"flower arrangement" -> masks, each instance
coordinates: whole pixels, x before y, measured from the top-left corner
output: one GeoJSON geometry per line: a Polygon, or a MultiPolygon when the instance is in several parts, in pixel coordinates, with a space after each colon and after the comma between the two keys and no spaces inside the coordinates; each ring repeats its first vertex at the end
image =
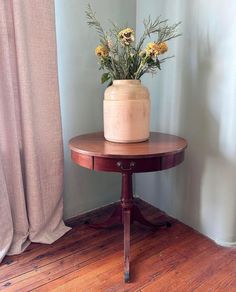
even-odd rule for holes
{"type": "Polygon", "coordinates": [[[177,31],[180,22],[172,25],[168,25],[168,19],[162,20],[160,16],[153,21],[149,18],[143,21],[144,25],[144,31],[140,39],[135,43],[135,32],[131,27],[123,28],[111,22],[112,27],[107,33],[102,27],[90,5],[89,4],[86,13],[88,25],[95,28],[100,38],[100,44],[96,47],[95,52],[98,58],[100,66],[100,69],[107,71],[102,75],[101,80],[102,83],[109,81],[124,79],[135,79],[139,80],[143,74],[148,73],[155,74],[159,68],[161,71],[161,64],[166,60],[173,57],[173,56],[163,58],[162,55],[168,51],[168,46],[166,42],[181,35],[177,33],[177,31]],[[155,40],[149,42],[144,46],[146,39],[151,37],[153,35],[155,40]]]}

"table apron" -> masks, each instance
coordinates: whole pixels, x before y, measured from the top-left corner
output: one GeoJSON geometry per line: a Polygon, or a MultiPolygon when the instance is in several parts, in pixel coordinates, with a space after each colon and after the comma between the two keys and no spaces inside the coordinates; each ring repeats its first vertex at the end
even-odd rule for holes
{"type": "Polygon", "coordinates": [[[94,157],[93,169],[99,171],[122,172],[130,172],[134,173],[143,172],[147,172],[158,171],[166,169],[171,168],[181,163],[184,159],[184,152],[175,154],[169,155],[162,157],[138,158],[132,158],[134,159],[128,158],[129,159],[123,158],[112,158],[94,157]]]}
{"type": "Polygon", "coordinates": [[[73,162],[83,167],[93,170],[93,156],[86,155],[84,154],[73,151],[71,151],[71,158],[73,162]]]}
{"type": "Polygon", "coordinates": [[[184,151],[160,157],[135,158],[115,158],[95,157],[79,153],[72,151],[71,154],[72,160],[77,164],[83,167],[89,168],[89,169],[98,171],[117,172],[130,172],[134,173],[143,172],[148,172],[164,170],[176,166],[181,163],[184,159],[184,151]]]}

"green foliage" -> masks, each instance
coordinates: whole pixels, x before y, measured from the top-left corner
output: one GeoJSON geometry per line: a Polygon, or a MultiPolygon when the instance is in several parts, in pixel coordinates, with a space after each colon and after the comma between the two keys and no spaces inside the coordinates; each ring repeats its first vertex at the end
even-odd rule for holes
{"type": "Polygon", "coordinates": [[[96,30],[100,38],[100,42],[103,44],[106,44],[107,42],[107,37],[105,32],[102,27],[100,23],[96,18],[95,11],[94,13],[89,3],[88,6],[87,11],[85,11],[87,19],[87,22],[90,27],[94,27],[96,30]]]}
{"type": "Polygon", "coordinates": [[[101,82],[102,84],[109,80],[110,78],[110,74],[108,73],[103,73],[102,77],[101,78],[101,82]]]}
{"type": "Polygon", "coordinates": [[[140,79],[143,74],[148,73],[155,74],[159,70],[161,70],[161,64],[174,56],[162,58],[160,57],[169,49],[166,42],[181,35],[177,32],[180,22],[172,25],[168,25],[168,19],[162,20],[160,16],[153,21],[149,18],[143,21],[144,27],[144,32],[135,45],[135,40],[134,29],[127,27],[121,27],[111,21],[111,29],[107,33],[102,27],[90,5],[89,4],[86,13],[87,21],[88,25],[96,30],[100,39],[100,44],[96,49],[96,53],[99,59],[100,70],[107,70],[101,77],[101,83],[108,81],[123,79],[140,79]],[[148,43],[145,48],[144,46],[146,39],[151,37],[153,34],[155,41],[148,43]]]}

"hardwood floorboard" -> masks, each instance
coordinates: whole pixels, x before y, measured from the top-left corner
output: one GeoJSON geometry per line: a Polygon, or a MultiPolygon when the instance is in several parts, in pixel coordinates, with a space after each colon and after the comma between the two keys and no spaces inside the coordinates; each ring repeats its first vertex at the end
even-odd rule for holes
{"type": "Polygon", "coordinates": [[[95,234],[99,236],[98,231],[91,229],[88,234],[88,227],[82,223],[86,222],[89,218],[89,215],[95,220],[102,216],[106,216],[114,206],[111,204],[109,208],[105,207],[95,211],[90,212],[88,216],[88,214],[81,216],[69,220],[69,226],[74,228],[52,245],[45,245],[32,243],[27,249],[24,253],[24,258],[20,255],[11,256],[5,257],[1,265],[0,283],[6,279],[6,277],[10,277],[10,275],[5,275],[8,271],[13,273],[13,277],[17,275],[17,271],[13,267],[19,268],[22,271],[27,272],[27,267],[29,270],[33,268],[29,266],[28,261],[36,268],[44,265],[48,263],[53,261],[54,255],[58,261],[60,258],[60,253],[65,251],[69,251],[70,244],[75,245],[76,242],[83,241],[83,237],[93,236],[95,234]],[[57,251],[57,253],[54,252],[57,251]]]}
{"type": "MultiPolygon", "coordinates": [[[[52,245],[31,244],[23,254],[19,255],[6,257],[0,267],[0,291],[36,291],[40,292],[49,291],[82,291],[101,292],[120,291],[140,291],[144,292],[173,291],[183,292],[188,291],[236,291],[236,248],[227,248],[219,247],[213,242],[189,227],[175,220],[172,228],[165,228],[154,231],[148,228],[134,224],[131,229],[131,268],[132,282],[127,284],[123,283],[123,228],[117,227],[107,230],[96,230],[83,223],[91,218],[96,221],[106,218],[115,206],[113,205],[70,220],[69,224],[74,228],[52,245]]],[[[139,200],[138,204],[144,214],[151,220],[155,222],[163,213],[151,206],[139,200]]]]}
{"type": "MultiPolygon", "coordinates": [[[[58,286],[67,283],[65,282],[70,282],[69,286],[76,286],[77,280],[79,276],[80,280],[81,278],[80,287],[82,289],[81,283],[84,276],[86,279],[85,286],[89,285],[89,287],[93,287],[94,283],[92,282],[96,281],[96,288],[100,283],[100,278],[103,278],[105,275],[105,279],[109,278],[114,274],[111,270],[116,269],[116,265],[119,265],[118,272],[119,270],[119,279],[118,283],[123,285],[123,239],[119,251],[116,253],[112,253],[108,256],[106,258],[102,258],[96,261],[93,265],[87,266],[79,270],[76,270],[73,274],[69,274],[68,277],[63,277],[63,279],[56,280],[54,283],[52,282],[45,286],[48,290],[58,286]],[[90,269],[94,272],[89,275],[92,277],[88,277],[88,273],[90,272],[90,269]],[[106,268],[106,272],[102,271],[106,268]],[[111,272],[110,276],[107,275],[111,272]]],[[[131,237],[132,242],[132,246],[131,257],[136,258],[136,254],[145,253],[147,249],[153,253],[156,253],[156,248],[163,249],[167,245],[168,239],[161,239],[158,243],[153,235],[154,234],[150,234],[145,237],[147,241],[146,244],[145,249],[143,249],[143,235],[141,241],[136,241],[131,237]]],[[[85,289],[85,287],[82,288],[85,289]]]]}

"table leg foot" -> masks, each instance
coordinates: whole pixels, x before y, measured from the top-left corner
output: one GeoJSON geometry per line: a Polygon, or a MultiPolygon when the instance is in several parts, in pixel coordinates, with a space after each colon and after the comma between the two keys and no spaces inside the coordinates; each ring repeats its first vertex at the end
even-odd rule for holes
{"type": "Polygon", "coordinates": [[[165,225],[167,228],[168,228],[172,226],[171,222],[167,221],[166,220],[165,225]]]}
{"type": "Polygon", "coordinates": [[[129,283],[130,281],[130,274],[127,272],[125,272],[124,275],[124,281],[125,283],[129,283]]]}

